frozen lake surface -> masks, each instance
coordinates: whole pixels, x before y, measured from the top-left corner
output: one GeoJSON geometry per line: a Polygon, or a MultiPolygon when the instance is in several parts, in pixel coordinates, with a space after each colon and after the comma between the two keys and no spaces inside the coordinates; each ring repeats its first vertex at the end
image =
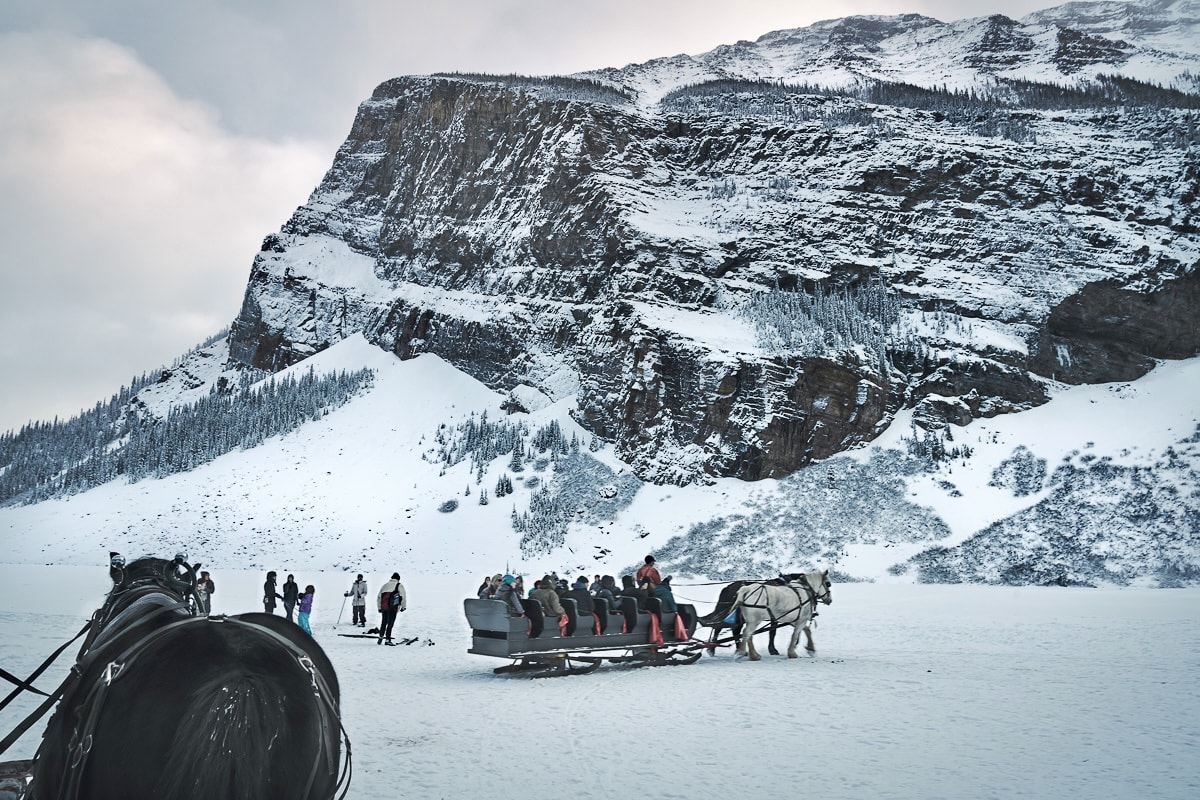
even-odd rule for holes
{"type": "MultiPolygon", "coordinates": [[[[354,577],[343,572],[296,576],[318,587],[313,629],[339,671],[345,724],[354,745],[353,797],[459,798],[493,793],[610,798],[633,792],[649,798],[696,798],[731,792],[751,797],[784,792],[826,798],[1057,798],[1077,796],[1196,798],[1200,792],[1200,590],[1010,588],[889,584],[836,584],[833,605],[821,608],[815,658],[766,657],[759,663],[736,660],[728,649],[688,666],[634,669],[606,665],[591,675],[542,680],[491,674],[503,661],[466,654],[470,638],[460,602],[474,591],[481,576],[411,577],[409,609],[397,622],[397,635],[421,637],[418,644],[388,648],[335,634],[350,631],[348,606],[335,628],[343,593],[354,577]]],[[[104,568],[0,565],[0,666],[24,676],[78,629],[109,586],[104,568]]],[[[224,571],[217,575],[216,613],[257,610],[262,574],[224,571]]],[[[719,586],[679,585],[675,592],[707,612],[719,586]]],[[[43,726],[39,723],[4,759],[32,757],[43,726]]],[[[24,697],[2,713],[5,732],[36,704],[24,697]]],[[[66,655],[38,684],[50,689],[72,660],[66,655]]],[[[373,594],[386,575],[367,575],[373,594]]]]}

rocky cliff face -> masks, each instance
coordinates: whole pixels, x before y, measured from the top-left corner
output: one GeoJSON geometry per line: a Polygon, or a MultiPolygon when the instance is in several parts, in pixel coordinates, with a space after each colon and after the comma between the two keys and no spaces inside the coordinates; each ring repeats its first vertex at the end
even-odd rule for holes
{"type": "MultiPolygon", "coordinates": [[[[356,331],[403,357],[432,351],[495,388],[531,385],[553,397],[577,396],[579,419],[651,480],[685,482],[713,475],[776,477],[875,436],[899,408],[923,402],[959,423],[1041,403],[1049,382],[1123,381],[1145,372],[1153,360],[1198,352],[1196,113],[1187,109],[1003,110],[987,120],[837,96],[740,90],[667,94],[664,90],[700,79],[764,77],[781,62],[880,72],[919,55],[955,60],[964,75],[1062,62],[1048,78],[1082,74],[1087,40],[1096,65],[1133,75],[1142,55],[1136,31],[1100,32],[1094,19],[1064,45],[1065,16],[1020,24],[996,17],[949,26],[923,17],[848,19],[687,57],[585,76],[590,82],[418,77],[386,81],[363,106],[322,185],[257,255],[230,341],[233,359],[268,370],[288,366],[356,331]],[[898,307],[872,339],[815,349],[783,346],[763,334],[762,318],[747,310],[771,291],[824,295],[882,285],[898,307]]],[[[1177,3],[1164,7],[1174,21],[1152,31],[1159,44],[1188,25],[1177,3]]]]}

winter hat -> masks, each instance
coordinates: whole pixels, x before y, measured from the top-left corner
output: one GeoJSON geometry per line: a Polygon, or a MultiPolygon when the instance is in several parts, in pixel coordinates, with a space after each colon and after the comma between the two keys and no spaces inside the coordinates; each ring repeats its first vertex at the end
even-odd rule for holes
{"type": "Polygon", "coordinates": [[[555,582],[555,587],[561,589],[568,589],[568,584],[565,579],[560,579],[555,582]]]}
{"type": "Polygon", "coordinates": [[[399,580],[400,578],[400,574],[399,576],[398,572],[394,572],[391,577],[392,579],[399,580]]]}
{"type": "Polygon", "coordinates": [[[514,583],[515,579],[511,574],[505,574],[501,579],[502,584],[510,585],[514,583]]]}
{"type": "Polygon", "coordinates": [[[585,578],[580,578],[574,583],[573,588],[578,589],[588,589],[588,583],[585,578]]]}

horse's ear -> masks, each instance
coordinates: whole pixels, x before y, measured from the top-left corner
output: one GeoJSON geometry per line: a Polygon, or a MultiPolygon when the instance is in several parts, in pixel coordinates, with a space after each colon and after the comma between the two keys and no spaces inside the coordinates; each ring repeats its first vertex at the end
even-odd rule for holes
{"type": "Polygon", "coordinates": [[[823,571],[822,575],[826,578],[828,577],[828,569],[827,569],[823,571]]]}

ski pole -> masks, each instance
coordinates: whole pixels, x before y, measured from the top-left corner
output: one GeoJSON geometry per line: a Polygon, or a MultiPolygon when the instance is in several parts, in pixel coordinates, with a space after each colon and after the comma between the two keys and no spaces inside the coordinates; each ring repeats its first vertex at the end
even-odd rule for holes
{"type": "Polygon", "coordinates": [[[344,595],[342,607],[339,612],[338,618],[335,626],[340,623],[343,614],[346,601],[346,597],[344,595]]]}

